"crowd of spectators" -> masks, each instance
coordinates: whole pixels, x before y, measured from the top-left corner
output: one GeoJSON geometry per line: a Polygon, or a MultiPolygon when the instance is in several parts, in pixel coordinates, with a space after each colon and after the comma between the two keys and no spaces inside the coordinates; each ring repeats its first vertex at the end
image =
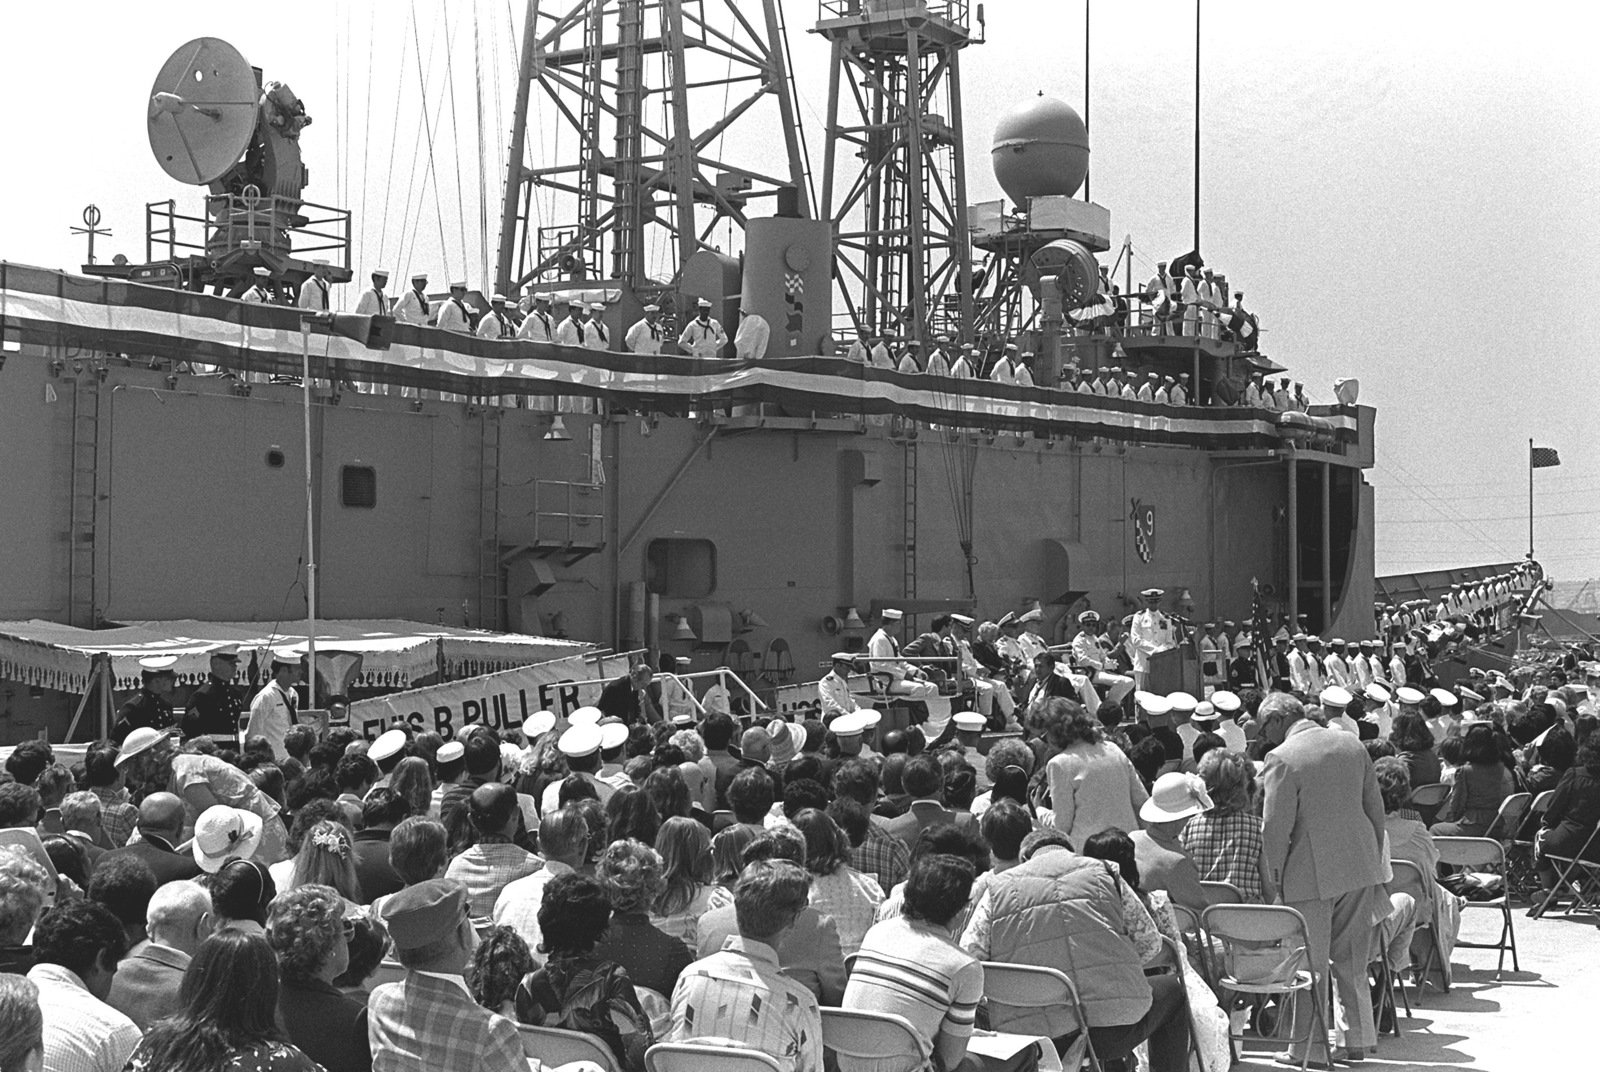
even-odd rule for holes
{"type": "MultiPolygon", "coordinates": [[[[1229,883],[1246,904],[1291,903],[1304,913],[1345,1017],[1335,1059],[1359,1056],[1376,1045],[1364,971],[1373,962],[1404,974],[1438,940],[1447,972],[1459,901],[1441,879],[1434,837],[1488,833],[1504,798],[1529,786],[1554,789],[1537,838],[1549,856],[1582,851],[1600,820],[1600,741],[1593,712],[1546,689],[1535,696],[1453,706],[1404,703],[1380,735],[1343,732],[1349,693],[1304,698],[1254,690],[1174,725],[1171,704],[1138,692],[1092,716],[1071,698],[1041,695],[1021,713],[1024,731],[976,750],[957,730],[835,733],[819,720],[738,723],[718,712],[691,726],[606,719],[590,708],[531,738],[474,727],[456,741],[395,729],[371,743],[344,729],[290,733],[281,755],[253,740],[237,750],[148,728],[94,747],[70,770],[42,741],[13,748],[0,789],[0,1039],[51,1068],[133,1070],[526,1068],[544,1026],[594,1034],[626,1072],[638,1072],[655,1042],[715,1038],[763,1050],[786,1072],[821,1072],[825,1006],[903,1015],[938,1069],[961,1067],[976,1026],[1011,1027],[984,1003],[984,961],[1054,966],[1077,982],[1093,1043],[1108,1068],[1128,1067],[1136,1047],[1155,1072],[1187,1068],[1192,1035],[1207,1068],[1225,1067],[1230,1014],[1186,955],[1179,913],[1206,908],[1206,883],[1229,883]],[[1312,808],[1371,823],[1352,887],[1308,889],[1296,863],[1312,808]],[[1410,798],[1418,784],[1450,787],[1437,815],[1420,815],[1410,798]],[[1377,871],[1380,847],[1423,879],[1406,886],[1377,871]],[[1229,748],[1213,708],[1224,706],[1244,748],[1229,748]],[[1314,937],[1322,904],[1334,936],[1314,937]]],[[[0,1052],[0,1067],[35,1067],[0,1052]]]]}

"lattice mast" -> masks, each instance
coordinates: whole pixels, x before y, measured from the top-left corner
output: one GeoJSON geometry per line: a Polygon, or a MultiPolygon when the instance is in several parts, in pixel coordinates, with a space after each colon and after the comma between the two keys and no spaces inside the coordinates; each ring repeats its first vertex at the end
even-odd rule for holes
{"type": "Polygon", "coordinates": [[[971,338],[972,308],[965,160],[960,128],[961,104],[960,52],[974,41],[968,30],[968,0],[821,0],[817,32],[830,42],[832,52],[821,214],[834,223],[836,246],[835,278],[845,327],[870,332],[892,331],[920,338],[945,330],[962,339],[971,338]]]}
{"type": "Polygon", "coordinates": [[[713,231],[724,220],[743,226],[754,201],[793,196],[789,210],[810,216],[809,181],[779,0],[528,0],[496,271],[497,286],[504,291],[538,280],[605,278],[639,291],[664,280],[651,280],[650,249],[670,248],[673,280],[697,250],[711,247],[713,231]],[[535,130],[529,116],[537,98],[552,106],[541,110],[551,128],[535,130]],[[543,164],[528,160],[535,139],[560,157],[543,164]],[[774,145],[782,147],[776,171],[762,164],[775,158],[774,145]]]}

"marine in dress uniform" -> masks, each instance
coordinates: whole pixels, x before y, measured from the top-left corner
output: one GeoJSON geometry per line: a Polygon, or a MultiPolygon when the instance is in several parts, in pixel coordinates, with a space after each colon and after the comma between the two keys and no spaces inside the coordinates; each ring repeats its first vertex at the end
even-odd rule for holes
{"type": "Polygon", "coordinates": [[[244,738],[255,736],[265,737],[271,745],[275,758],[282,760],[286,755],[284,739],[290,727],[298,723],[298,697],[292,686],[301,673],[298,659],[290,654],[274,652],[270,665],[271,679],[252,701],[244,738]]]}
{"type": "Polygon", "coordinates": [[[1235,656],[1227,663],[1227,687],[1229,691],[1237,692],[1249,688],[1260,688],[1259,670],[1251,641],[1241,641],[1235,648],[1235,656]]]}
{"type": "Polygon", "coordinates": [[[399,298],[394,305],[394,316],[398,321],[418,325],[428,325],[431,313],[431,307],[426,292],[428,277],[426,273],[418,272],[411,276],[412,288],[399,298]]]}
{"type": "Polygon", "coordinates": [[[481,318],[476,330],[477,337],[490,340],[512,339],[515,330],[506,313],[507,298],[504,294],[497,293],[491,296],[491,310],[481,318]]]}
{"type": "Polygon", "coordinates": [[[697,303],[697,316],[688,323],[679,336],[678,345],[690,356],[702,359],[717,358],[728,340],[726,332],[721,323],[711,316],[712,303],[707,299],[701,298],[697,303]]]}
{"type": "Polygon", "coordinates": [[[273,294],[271,288],[271,270],[264,267],[257,267],[252,270],[254,278],[252,284],[240,296],[240,300],[251,303],[264,304],[269,304],[273,302],[273,294]]]}
{"type": "Polygon", "coordinates": [[[355,311],[357,315],[380,316],[390,315],[390,301],[385,292],[389,276],[388,269],[379,268],[371,273],[372,286],[363,292],[358,301],[355,311]]]}
{"type": "Polygon", "coordinates": [[[588,307],[590,315],[586,327],[585,348],[602,351],[610,349],[608,332],[602,319],[607,307],[602,303],[595,302],[588,307]]]}
{"type": "Polygon", "coordinates": [[[746,361],[758,361],[764,357],[770,342],[770,326],[765,318],[759,314],[741,307],[739,325],[735,335],[735,359],[746,361]]]}
{"type": "Polygon", "coordinates": [[[625,334],[624,341],[629,353],[657,355],[662,352],[663,331],[659,322],[660,307],[655,304],[647,304],[643,309],[644,317],[632,325],[625,334]]]}
{"type": "Polygon", "coordinates": [[[1134,655],[1134,678],[1139,687],[1144,687],[1148,677],[1150,656],[1175,646],[1173,622],[1159,609],[1159,602],[1165,592],[1158,588],[1149,588],[1140,593],[1146,605],[1133,616],[1129,631],[1129,645],[1134,655]]]}
{"type": "Polygon", "coordinates": [[[173,667],[177,660],[171,655],[146,657],[140,660],[141,676],[141,688],[120,706],[112,731],[112,739],[119,744],[134,730],[142,728],[165,729],[177,723],[169,699],[176,681],[176,673],[173,667]]]}
{"type": "Polygon", "coordinates": [[[551,295],[547,293],[539,293],[534,296],[532,307],[519,327],[517,335],[519,339],[538,342],[550,342],[554,341],[556,323],[551,312],[551,295]]]}
{"type": "Polygon", "coordinates": [[[328,281],[328,261],[318,259],[314,264],[313,274],[301,285],[296,306],[302,309],[324,312],[330,310],[330,289],[328,281]]]}
{"type": "Polygon", "coordinates": [[[450,283],[450,296],[442,305],[438,313],[437,326],[440,330],[463,334],[471,334],[472,330],[470,315],[465,302],[467,288],[464,280],[450,283]]]}
{"type": "Polygon", "coordinates": [[[191,693],[182,724],[182,731],[185,738],[203,735],[225,737],[232,741],[237,739],[241,720],[246,710],[241,692],[231,683],[236,675],[239,656],[237,646],[230,646],[211,652],[208,680],[191,693]]]}
{"type": "Polygon", "coordinates": [[[580,300],[574,299],[568,302],[569,315],[557,324],[554,341],[560,345],[586,347],[588,335],[588,310],[586,304],[580,300]]]}

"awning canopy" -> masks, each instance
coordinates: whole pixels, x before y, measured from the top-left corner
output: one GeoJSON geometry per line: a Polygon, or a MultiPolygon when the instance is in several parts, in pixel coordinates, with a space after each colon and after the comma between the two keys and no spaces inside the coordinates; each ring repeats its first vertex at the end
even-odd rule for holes
{"type": "MultiPolygon", "coordinates": [[[[205,622],[190,620],[137,622],[109,629],[89,630],[38,619],[0,622],[0,679],[67,692],[82,692],[87,688],[95,653],[110,654],[117,689],[130,689],[140,685],[140,660],[152,656],[176,656],[175,672],[181,684],[199,684],[207,677],[211,651],[237,644],[242,669],[255,657],[264,667],[273,649],[303,656],[308,645],[303,623],[205,622]]],[[[584,642],[392,620],[318,621],[316,643],[318,656],[337,652],[362,654],[362,672],[352,684],[370,688],[406,688],[441,671],[451,677],[479,675],[590,652],[596,645],[584,642]]]]}

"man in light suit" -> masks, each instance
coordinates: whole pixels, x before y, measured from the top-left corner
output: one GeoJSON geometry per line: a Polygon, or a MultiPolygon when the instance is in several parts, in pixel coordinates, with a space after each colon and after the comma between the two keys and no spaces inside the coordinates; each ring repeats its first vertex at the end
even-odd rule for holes
{"type": "MultiPolygon", "coordinates": [[[[1374,944],[1374,892],[1384,881],[1381,846],[1385,831],[1384,809],[1373,765],[1357,735],[1327,728],[1320,708],[1307,709],[1289,694],[1273,693],[1261,704],[1259,737],[1276,746],[1267,756],[1263,773],[1265,858],[1285,903],[1306,917],[1311,965],[1317,979],[1315,1000],[1326,1009],[1328,977],[1330,970],[1343,1012],[1345,1047],[1332,1058],[1360,1060],[1377,1043],[1366,970],[1374,944]]],[[[1311,1060],[1326,1061],[1313,1043],[1311,1060]]]]}

